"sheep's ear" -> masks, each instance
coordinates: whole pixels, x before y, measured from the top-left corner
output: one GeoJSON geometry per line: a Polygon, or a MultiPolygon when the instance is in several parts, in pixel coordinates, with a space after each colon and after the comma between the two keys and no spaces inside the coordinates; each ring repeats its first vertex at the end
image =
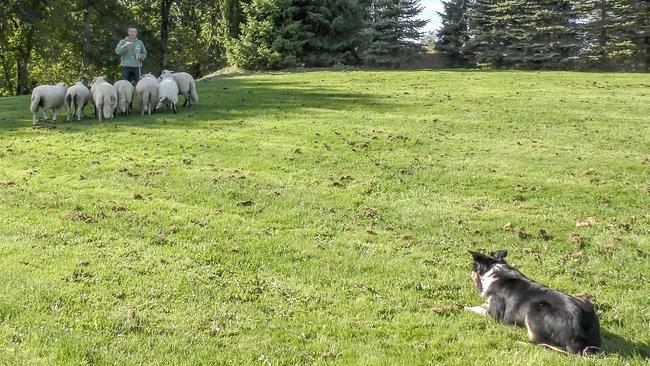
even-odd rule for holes
{"type": "Polygon", "coordinates": [[[506,257],[508,252],[507,251],[506,249],[502,249],[491,253],[490,255],[495,258],[495,259],[500,260],[506,257]]]}
{"type": "Polygon", "coordinates": [[[483,254],[478,252],[472,251],[467,251],[472,255],[474,263],[484,263],[489,262],[490,258],[483,254]]]}

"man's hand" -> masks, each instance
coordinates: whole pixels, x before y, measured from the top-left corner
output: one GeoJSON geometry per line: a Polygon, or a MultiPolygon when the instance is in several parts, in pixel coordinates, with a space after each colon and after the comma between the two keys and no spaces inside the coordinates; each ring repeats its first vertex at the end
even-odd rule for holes
{"type": "Polygon", "coordinates": [[[141,54],[139,53],[138,54],[137,53],[135,57],[137,60],[141,60],[141,54]]]}

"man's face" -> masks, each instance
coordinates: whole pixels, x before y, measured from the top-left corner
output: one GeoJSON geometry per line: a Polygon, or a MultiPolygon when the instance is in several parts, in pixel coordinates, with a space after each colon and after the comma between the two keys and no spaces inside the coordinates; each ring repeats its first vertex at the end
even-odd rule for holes
{"type": "Polygon", "coordinates": [[[136,28],[129,28],[128,30],[128,34],[129,38],[134,39],[137,37],[138,31],[136,28]]]}

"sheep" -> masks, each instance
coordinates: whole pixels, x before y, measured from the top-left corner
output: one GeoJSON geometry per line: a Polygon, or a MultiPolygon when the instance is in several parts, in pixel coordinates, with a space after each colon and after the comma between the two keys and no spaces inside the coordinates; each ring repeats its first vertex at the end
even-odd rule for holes
{"type": "Polygon", "coordinates": [[[163,73],[161,76],[161,80],[158,85],[158,108],[162,105],[169,106],[173,113],[177,113],[176,105],[178,101],[179,88],[176,82],[170,73],[163,73]]]}
{"type": "Polygon", "coordinates": [[[65,97],[65,103],[68,109],[66,121],[70,121],[72,114],[73,116],[76,109],[77,115],[77,121],[80,121],[82,118],[84,109],[86,105],[90,99],[90,92],[84,82],[78,82],[67,90],[65,97]]]}
{"type": "Polygon", "coordinates": [[[65,97],[67,90],[67,85],[64,83],[59,83],[55,85],[44,85],[38,86],[32,91],[30,108],[33,118],[33,124],[37,125],[37,119],[36,115],[40,107],[43,111],[44,119],[47,119],[46,110],[48,109],[52,110],[52,120],[56,122],[58,110],[63,106],[65,97]]]}
{"type": "Polygon", "coordinates": [[[104,76],[98,76],[93,78],[90,89],[90,101],[92,104],[94,108],[94,116],[96,117],[98,116],[95,102],[93,98],[94,92],[97,86],[101,84],[102,83],[107,83],[107,82],[104,76]]]}
{"type": "Polygon", "coordinates": [[[196,89],[196,85],[194,79],[191,74],[184,72],[176,72],[165,70],[162,72],[171,74],[174,79],[177,83],[179,89],[179,93],[183,95],[185,99],[183,106],[191,106],[198,103],[198,95],[196,89]]]}
{"type": "Polygon", "coordinates": [[[119,110],[123,113],[128,116],[131,112],[133,96],[134,88],[130,82],[126,80],[120,80],[116,81],[114,85],[117,91],[118,105],[119,110]]]}
{"type": "Polygon", "coordinates": [[[117,107],[117,92],[116,88],[102,77],[97,77],[94,81],[91,87],[91,95],[95,106],[95,110],[99,112],[97,115],[100,122],[102,122],[102,117],[105,119],[112,119],[114,116],[114,112],[117,107]]]}
{"type": "Polygon", "coordinates": [[[147,74],[143,75],[136,85],[136,92],[140,98],[141,108],[141,115],[144,115],[146,110],[150,116],[153,109],[154,112],[158,101],[158,82],[157,78],[150,73],[147,74]]]}

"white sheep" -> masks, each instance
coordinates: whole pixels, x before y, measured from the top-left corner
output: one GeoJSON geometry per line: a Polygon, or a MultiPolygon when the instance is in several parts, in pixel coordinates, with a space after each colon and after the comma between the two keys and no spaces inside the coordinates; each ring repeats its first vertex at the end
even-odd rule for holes
{"type": "Polygon", "coordinates": [[[76,110],[77,116],[77,121],[81,120],[83,116],[83,112],[86,105],[90,99],[90,92],[86,85],[82,82],[78,82],[67,90],[65,97],[65,103],[68,109],[67,116],[66,120],[69,122],[71,117],[76,110]]]}
{"type": "Polygon", "coordinates": [[[124,80],[117,80],[114,85],[117,91],[118,105],[119,110],[126,115],[130,114],[131,110],[134,88],[130,81],[124,80]]]}
{"type": "Polygon", "coordinates": [[[94,81],[91,87],[91,95],[95,106],[95,110],[99,112],[97,115],[100,122],[102,121],[102,117],[105,119],[112,119],[114,116],[114,112],[117,107],[117,92],[116,88],[102,77],[97,77],[94,81]]]}
{"type": "Polygon", "coordinates": [[[158,101],[158,79],[150,73],[147,74],[143,75],[136,85],[136,92],[140,98],[141,108],[141,115],[144,115],[145,111],[151,116],[152,111],[155,111],[156,105],[158,101]]]}
{"type": "Polygon", "coordinates": [[[32,92],[30,110],[33,116],[33,124],[37,124],[37,119],[36,115],[39,109],[42,108],[44,119],[47,119],[46,110],[52,110],[52,120],[56,122],[58,110],[63,106],[65,95],[67,91],[67,85],[64,83],[59,83],[55,85],[45,85],[37,86],[32,92]]]}
{"type": "Polygon", "coordinates": [[[179,93],[183,95],[185,99],[183,106],[191,106],[198,103],[198,94],[197,94],[195,81],[192,75],[188,73],[184,72],[176,72],[165,70],[162,72],[171,74],[174,79],[177,83],[179,89],[179,93]]]}
{"type": "Polygon", "coordinates": [[[170,73],[163,73],[161,76],[161,80],[158,85],[158,108],[162,105],[169,106],[172,112],[175,113],[177,112],[176,105],[178,101],[179,88],[176,82],[170,73]]]}
{"type": "Polygon", "coordinates": [[[92,104],[94,108],[94,116],[97,117],[98,115],[96,105],[93,96],[97,86],[103,83],[107,83],[107,82],[104,76],[96,76],[98,77],[94,77],[92,83],[91,81],[90,94],[90,101],[92,104]]]}

